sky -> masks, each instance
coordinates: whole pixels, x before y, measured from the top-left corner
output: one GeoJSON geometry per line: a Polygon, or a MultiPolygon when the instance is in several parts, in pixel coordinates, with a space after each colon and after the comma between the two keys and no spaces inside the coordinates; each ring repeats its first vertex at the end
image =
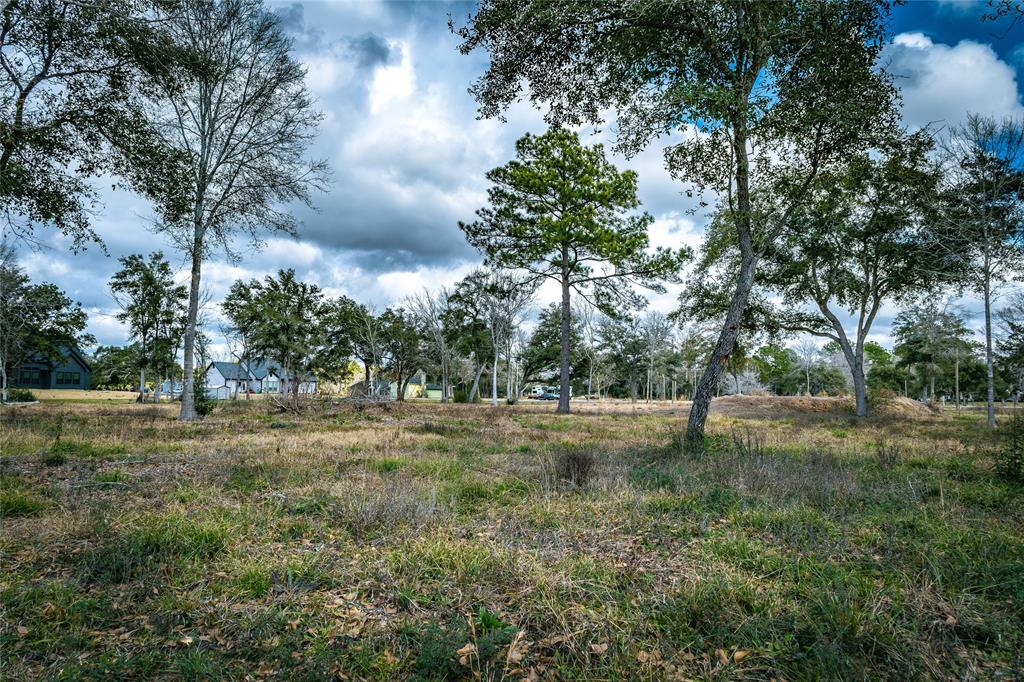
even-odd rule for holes
{"type": "MultiPolygon", "coordinates": [[[[459,23],[472,9],[472,4],[321,0],[269,3],[294,41],[297,56],[308,68],[307,82],[325,116],[311,154],[331,164],[329,190],[314,196],[315,209],[294,208],[301,222],[299,239],[269,238],[261,250],[245,249],[239,263],[219,257],[203,265],[203,287],[208,291],[214,354],[227,354],[218,331],[217,303],[236,279],[261,278],[282,268],[294,268],[301,279],[318,284],[329,295],[345,294],[379,310],[423,289],[453,284],[483,260],[465,242],[457,222],[470,220],[486,200],[485,172],[513,158],[516,138],[545,130],[541,112],[525,104],[515,106],[504,121],[477,119],[476,104],[466,89],[487,67],[487,54],[461,55],[448,28],[449,14],[459,23]]],[[[879,58],[901,90],[904,122],[908,127],[956,124],[970,111],[1000,116],[1024,114],[1021,85],[1024,80],[1024,24],[981,22],[986,3],[949,0],[942,2],[910,2],[893,10],[890,41],[879,58]]],[[[169,242],[147,230],[152,213],[146,199],[103,185],[93,224],[106,246],[73,254],[66,239],[42,231],[42,248],[20,250],[21,263],[33,280],[57,283],[89,312],[89,330],[103,346],[127,343],[127,329],[113,318],[117,308],[107,285],[122,255],[163,250],[184,283],[188,264],[169,242]]],[[[642,207],[655,217],[650,239],[654,246],[699,246],[706,219],[686,195],[686,185],[669,177],[662,164],[662,149],[656,143],[634,158],[614,157],[618,167],[637,170],[642,207]]],[[[889,347],[888,328],[897,308],[890,305],[881,312],[872,337],[889,347]]],[[[679,289],[651,297],[651,307],[666,313],[674,309],[679,289]]],[[[583,133],[585,143],[610,142],[609,134],[583,133]]],[[[541,304],[556,297],[553,290],[541,289],[541,304]]],[[[979,309],[976,300],[963,300],[970,312],[979,309]]]]}

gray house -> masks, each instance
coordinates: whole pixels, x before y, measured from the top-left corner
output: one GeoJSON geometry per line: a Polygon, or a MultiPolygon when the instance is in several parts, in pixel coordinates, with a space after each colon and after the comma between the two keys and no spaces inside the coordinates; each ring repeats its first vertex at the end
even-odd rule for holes
{"type": "Polygon", "coordinates": [[[244,366],[233,362],[212,362],[207,366],[205,376],[205,386],[207,393],[211,398],[228,399],[240,394],[250,393],[261,394],[289,393],[297,381],[299,394],[312,394],[316,392],[317,380],[315,376],[307,375],[298,375],[293,372],[286,371],[274,362],[254,361],[244,366]]]}
{"type": "Polygon", "coordinates": [[[10,387],[34,389],[89,389],[91,384],[91,370],[86,360],[77,348],[63,347],[61,351],[63,357],[56,360],[26,360],[15,367],[9,376],[10,387]]]}

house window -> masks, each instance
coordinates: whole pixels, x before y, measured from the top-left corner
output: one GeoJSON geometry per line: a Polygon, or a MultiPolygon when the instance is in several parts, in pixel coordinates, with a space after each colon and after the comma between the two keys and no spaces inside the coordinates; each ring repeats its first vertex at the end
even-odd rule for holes
{"type": "Polygon", "coordinates": [[[25,384],[37,384],[40,380],[40,371],[31,369],[20,369],[20,383],[25,384]]]}
{"type": "Polygon", "coordinates": [[[57,385],[80,385],[81,376],[80,372],[67,372],[57,371],[57,385]]]}

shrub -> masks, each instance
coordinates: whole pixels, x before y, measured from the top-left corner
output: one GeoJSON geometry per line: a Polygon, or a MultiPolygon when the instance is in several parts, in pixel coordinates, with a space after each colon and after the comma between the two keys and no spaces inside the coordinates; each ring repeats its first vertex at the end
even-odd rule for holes
{"type": "Polygon", "coordinates": [[[8,390],[8,398],[6,402],[14,403],[25,402],[33,402],[37,400],[34,394],[30,390],[21,388],[12,388],[8,390]]]}
{"type": "Polygon", "coordinates": [[[205,377],[200,373],[196,373],[194,377],[193,390],[193,394],[195,410],[199,417],[205,417],[212,413],[217,404],[217,400],[209,396],[205,388],[205,377]]]}

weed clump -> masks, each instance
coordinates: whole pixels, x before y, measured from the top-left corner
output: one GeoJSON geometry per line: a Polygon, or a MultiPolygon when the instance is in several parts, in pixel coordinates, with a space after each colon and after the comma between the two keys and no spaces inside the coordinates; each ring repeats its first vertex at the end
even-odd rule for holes
{"type": "Polygon", "coordinates": [[[881,440],[876,444],[875,451],[875,460],[879,467],[883,471],[891,471],[899,464],[902,458],[902,452],[898,443],[881,440]]]}
{"type": "Polygon", "coordinates": [[[596,473],[597,460],[592,451],[577,447],[565,447],[557,454],[555,462],[555,472],[558,480],[571,488],[585,488],[596,473]]]}

